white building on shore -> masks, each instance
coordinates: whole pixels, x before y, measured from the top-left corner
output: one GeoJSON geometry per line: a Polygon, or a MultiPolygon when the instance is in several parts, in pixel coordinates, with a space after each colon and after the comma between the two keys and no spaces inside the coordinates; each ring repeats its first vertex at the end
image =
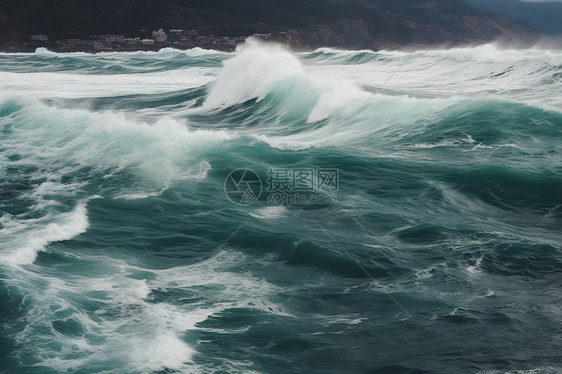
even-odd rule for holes
{"type": "Polygon", "coordinates": [[[160,29],[157,31],[153,31],[152,34],[153,38],[156,43],[165,43],[167,40],[167,34],[162,30],[164,29],[160,29]]]}

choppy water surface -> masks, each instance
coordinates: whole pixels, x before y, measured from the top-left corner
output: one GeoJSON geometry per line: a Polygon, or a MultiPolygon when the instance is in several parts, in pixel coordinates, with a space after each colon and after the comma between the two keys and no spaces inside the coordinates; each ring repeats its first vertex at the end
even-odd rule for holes
{"type": "Polygon", "coordinates": [[[506,51],[490,46],[442,51],[386,52],[321,50],[298,54],[251,42],[234,54],[205,50],[86,54],[58,54],[39,49],[35,54],[0,54],[0,372],[8,373],[562,373],[562,53],[553,51],[506,51]],[[305,198],[299,203],[281,198],[297,193],[305,198]]]}

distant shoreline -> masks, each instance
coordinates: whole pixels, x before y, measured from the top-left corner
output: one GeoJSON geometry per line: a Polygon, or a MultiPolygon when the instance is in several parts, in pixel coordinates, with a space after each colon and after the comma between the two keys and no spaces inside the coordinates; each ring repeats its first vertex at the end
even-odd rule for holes
{"type": "Polygon", "coordinates": [[[39,48],[43,48],[51,52],[60,53],[83,53],[92,54],[118,52],[157,52],[166,48],[172,48],[178,50],[190,50],[196,48],[216,50],[222,52],[234,52],[236,48],[227,48],[204,46],[182,47],[161,45],[142,48],[116,48],[100,50],[78,48],[74,49],[65,48],[63,49],[51,45],[33,46],[29,46],[21,44],[17,44],[15,45],[11,45],[7,47],[4,45],[0,45],[0,53],[35,53],[39,48]]]}
{"type": "Polygon", "coordinates": [[[36,6],[30,6],[25,2],[10,1],[0,6],[0,51],[32,53],[39,46],[58,53],[79,52],[92,53],[107,52],[156,51],[168,47],[180,50],[200,48],[231,52],[247,38],[251,36],[285,45],[294,51],[311,51],[321,47],[328,47],[349,50],[398,50],[445,49],[490,43],[499,40],[514,46],[531,46],[544,35],[528,25],[477,9],[461,0],[433,1],[421,2],[414,0],[405,1],[398,5],[388,2],[373,3],[361,0],[329,1],[312,0],[304,2],[268,1],[258,6],[244,0],[195,0],[166,3],[150,0],[139,2],[99,0],[94,2],[63,1],[65,6],[55,6],[47,2],[37,2],[36,6]]]}
{"type": "Polygon", "coordinates": [[[189,50],[194,48],[211,49],[223,52],[231,52],[235,51],[236,47],[239,43],[233,46],[201,44],[189,46],[182,46],[167,44],[141,45],[129,46],[113,46],[110,48],[105,48],[101,49],[92,47],[62,47],[54,43],[34,45],[30,45],[26,43],[0,43],[0,52],[7,53],[33,53],[39,48],[44,48],[50,51],[58,53],[73,53],[80,52],[92,54],[112,52],[136,52],[140,51],[147,52],[157,52],[162,49],[167,48],[171,48],[179,50],[189,50]]]}
{"type": "MultiPolygon", "coordinates": [[[[84,53],[91,54],[121,52],[158,52],[164,49],[169,48],[180,51],[186,51],[198,48],[206,50],[214,50],[219,52],[232,53],[251,36],[246,37],[238,37],[237,43],[228,45],[208,43],[196,43],[188,45],[177,45],[169,43],[162,43],[147,45],[142,45],[138,44],[133,46],[119,45],[112,45],[111,48],[99,48],[80,46],[62,46],[57,43],[35,44],[16,42],[0,43],[0,53],[35,53],[38,49],[43,48],[51,52],[58,53],[84,53]]],[[[358,48],[327,45],[313,48],[309,46],[299,45],[294,45],[277,39],[261,40],[265,42],[277,43],[284,46],[294,52],[312,52],[321,48],[330,48],[338,50],[355,51],[369,50],[374,52],[381,51],[399,51],[410,52],[424,50],[445,50],[457,48],[468,48],[490,44],[494,44],[501,49],[535,49],[562,50],[562,42],[555,39],[547,38],[540,42],[533,44],[529,43],[522,45],[515,43],[509,43],[501,40],[476,43],[432,44],[420,44],[416,45],[408,44],[399,46],[397,45],[390,45],[379,48],[358,48]]]]}
{"type": "Polygon", "coordinates": [[[156,52],[164,48],[171,48],[179,50],[187,50],[195,48],[210,49],[225,52],[233,52],[239,44],[243,44],[247,39],[251,37],[266,41],[274,42],[285,45],[296,51],[309,51],[314,50],[309,46],[293,41],[292,32],[284,32],[276,34],[256,34],[241,36],[217,36],[210,34],[202,34],[193,30],[171,30],[167,34],[161,29],[153,32],[153,38],[130,37],[108,34],[95,36],[88,39],[69,39],[52,41],[48,35],[40,34],[29,35],[27,41],[0,42],[0,52],[15,53],[32,53],[38,48],[45,48],[50,51],[60,53],[70,53],[79,52],[90,53],[151,51],[156,52]],[[177,35],[172,33],[177,31],[177,35]]]}

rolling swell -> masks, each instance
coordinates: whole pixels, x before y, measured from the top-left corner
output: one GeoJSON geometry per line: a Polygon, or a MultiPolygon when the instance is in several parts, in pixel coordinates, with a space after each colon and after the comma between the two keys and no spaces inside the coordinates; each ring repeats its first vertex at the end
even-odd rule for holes
{"type": "Polygon", "coordinates": [[[279,48],[252,42],[232,56],[208,51],[86,55],[31,54],[1,56],[3,94],[0,104],[0,234],[1,363],[8,373],[102,372],[111,373],[207,372],[311,373],[366,372],[496,373],[560,371],[560,311],[555,302],[562,265],[562,177],[561,162],[562,108],[557,90],[561,54],[547,51],[501,51],[491,46],[446,51],[386,52],[320,50],[309,54],[291,54],[279,48]],[[224,194],[224,178],[235,168],[251,168],[266,182],[268,168],[337,168],[341,173],[337,204],[325,206],[275,206],[263,195],[251,206],[232,205],[224,194]]]}

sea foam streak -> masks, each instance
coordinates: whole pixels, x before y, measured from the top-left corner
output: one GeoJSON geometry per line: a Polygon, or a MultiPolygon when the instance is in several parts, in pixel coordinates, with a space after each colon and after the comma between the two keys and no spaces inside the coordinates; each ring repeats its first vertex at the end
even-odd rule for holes
{"type": "Polygon", "coordinates": [[[35,259],[38,251],[44,251],[47,245],[54,242],[68,240],[86,231],[88,224],[86,202],[82,202],[77,205],[73,211],[61,214],[53,221],[47,218],[33,224],[32,228],[28,228],[21,222],[12,225],[8,225],[0,230],[5,237],[12,239],[2,243],[3,251],[8,253],[0,257],[1,262],[12,266],[32,264],[35,259]]]}

